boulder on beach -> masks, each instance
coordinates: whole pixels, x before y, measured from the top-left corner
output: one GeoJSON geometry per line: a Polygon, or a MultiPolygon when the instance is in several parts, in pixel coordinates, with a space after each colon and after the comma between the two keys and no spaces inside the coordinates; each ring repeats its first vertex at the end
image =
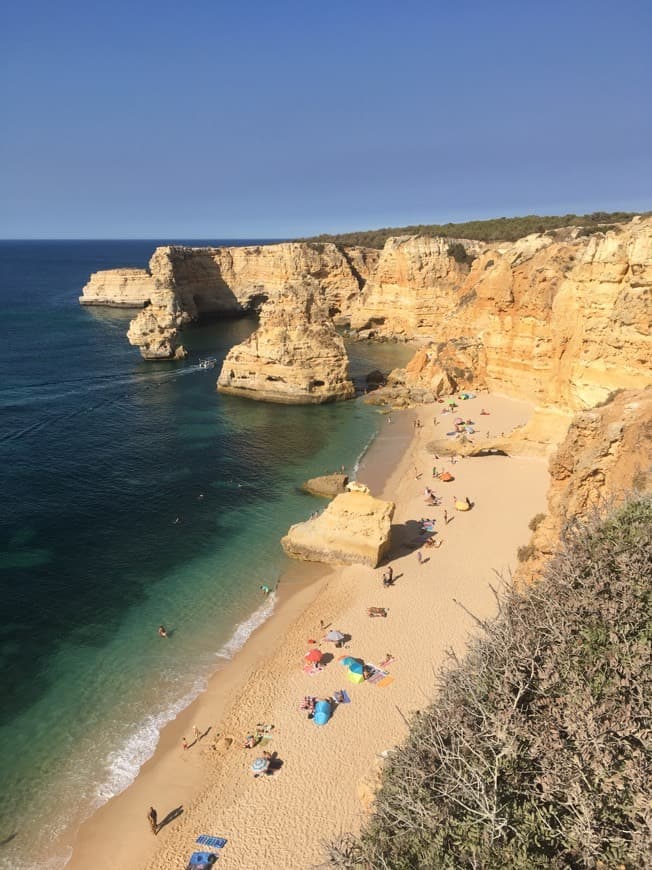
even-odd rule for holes
{"type": "Polygon", "coordinates": [[[281,542],[286,553],[293,558],[339,565],[359,563],[375,567],[379,564],[389,548],[391,531],[391,522],[395,508],[394,503],[381,500],[363,492],[347,492],[336,496],[321,514],[304,522],[293,525],[281,542]]]}

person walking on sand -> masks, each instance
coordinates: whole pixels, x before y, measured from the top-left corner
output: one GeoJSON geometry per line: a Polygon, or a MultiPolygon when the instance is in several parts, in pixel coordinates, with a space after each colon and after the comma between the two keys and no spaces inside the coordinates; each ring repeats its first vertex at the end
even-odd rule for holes
{"type": "Polygon", "coordinates": [[[446,509],[444,509],[443,516],[444,524],[447,525],[448,523],[448,513],[446,509]]]}
{"type": "Polygon", "coordinates": [[[189,746],[185,737],[183,737],[182,740],[182,747],[185,751],[186,750],[190,747],[189,746]]]}
{"type": "Polygon", "coordinates": [[[420,566],[423,562],[423,555],[421,551],[419,550],[417,553],[418,564],[419,562],[420,566]]]}
{"type": "Polygon", "coordinates": [[[150,807],[147,816],[148,821],[153,834],[156,835],[158,832],[158,827],[157,812],[154,807],[150,807]]]}

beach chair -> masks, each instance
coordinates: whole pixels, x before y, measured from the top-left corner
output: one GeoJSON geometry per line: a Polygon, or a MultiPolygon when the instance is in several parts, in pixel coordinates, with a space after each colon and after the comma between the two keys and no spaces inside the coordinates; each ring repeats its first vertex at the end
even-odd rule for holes
{"type": "Polygon", "coordinates": [[[200,845],[207,846],[211,848],[222,848],[226,845],[227,841],[225,838],[217,837],[209,835],[201,835],[196,839],[196,843],[200,845]]]}

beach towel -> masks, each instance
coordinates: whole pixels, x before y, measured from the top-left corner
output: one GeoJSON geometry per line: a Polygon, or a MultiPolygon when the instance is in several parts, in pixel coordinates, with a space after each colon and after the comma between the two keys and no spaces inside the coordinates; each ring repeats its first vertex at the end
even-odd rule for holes
{"type": "Polygon", "coordinates": [[[214,848],[222,848],[227,844],[227,840],[223,838],[207,835],[201,835],[197,838],[196,843],[214,848]]]}
{"type": "Polygon", "coordinates": [[[389,674],[375,684],[379,687],[385,687],[389,685],[393,682],[394,682],[395,677],[391,676],[389,674]]]}
{"type": "Polygon", "coordinates": [[[309,675],[313,675],[321,672],[323,670],[320,668],[315,668],[312,664],[306,663],[303,667],[303,671],[309,675]]]}
{"type": "Polygon", "coordinates": [[[384,677],[388,676],[388,672],[382,670],[382,669],[372,666],[373,670],[371,674],[367,679],[367,683],[375,684],[379,683],[384,677]]]}

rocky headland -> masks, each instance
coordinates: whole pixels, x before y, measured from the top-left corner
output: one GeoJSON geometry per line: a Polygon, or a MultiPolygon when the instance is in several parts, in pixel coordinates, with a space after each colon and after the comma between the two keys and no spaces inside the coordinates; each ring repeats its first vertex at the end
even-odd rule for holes
{"type": "Polygon", "coordinates": [[[217,388],[221,392],[262,401],[290,404],[316,404],[350,398],[354,395],[354,387],[348,375],[348,359],[343,340],[337,331],[329,315],[329,306],[324,292],[315,280],[308,279],[300,284],[287,287],[273,300],[266,302],[261,309],[259,327],[249,338],[232,349],[226,356],[218,380],[217,388]]]}
{"type": "MultiPolygon", "coordinates": [[[[618,388],[640,389],[648,383],[652,357],[650,326],[652,319],[652,218],[636,218],[609,231],[583,235],[577,227],[531,235],[514,242],[489,246],[479,242],[414,236],[389,239],[382,251],[305,242],[261,246],[210,248],[163,247],[155,251],[148,270],[114,270],[93,275],[80,300],[85,304],[147,304],[151,310],[138,315],[129,336],[146,358],[174,358],[180,345],[179,330],[205,316],[232,316],[258,310],[263,302],[279,300],[285,288],[311,278],[321,287],[330,317],[350,325],[352,334],[360,338],[416,340],[427,345],[427,357],[416,360],[418,385],[410,374],[403,397],[410,401],[410,392],[436,395],[449,389],[485,387],[544,405],[574,410],[593,406],[618,388]]],[[[402,387],[400,374],[391,386],[402,387]]]]}

